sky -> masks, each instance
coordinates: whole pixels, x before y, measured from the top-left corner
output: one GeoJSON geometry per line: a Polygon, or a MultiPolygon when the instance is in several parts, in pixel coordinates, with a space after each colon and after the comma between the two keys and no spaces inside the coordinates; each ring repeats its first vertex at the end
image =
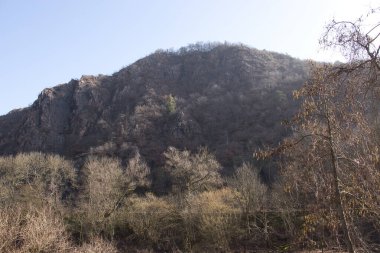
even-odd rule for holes
{"type": "Polygon", "coordinates": [[[86,75],[111,74],[158,49],[175,49],[197,42],[239,42],[255,48],[284,53],[302,59],[310,59],[333,62],[342,59],[336,52],[323,52],[317,44],[326,24],[333,18],[353,20],[365,13],[372,7],[378,7],[380,0],[370,0],[0,0],[0,115],[6,114],[10,110],[29,106],[44,88],[55,86],[86,75]]]}

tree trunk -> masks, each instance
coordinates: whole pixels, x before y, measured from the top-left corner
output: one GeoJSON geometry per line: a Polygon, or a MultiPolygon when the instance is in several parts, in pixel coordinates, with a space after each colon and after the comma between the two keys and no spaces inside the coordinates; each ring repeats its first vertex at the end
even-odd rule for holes
{"type": "Polygon", "coordinates": [[[347,219],[344,210],[339,186],[338,165],[336,155],[334,148],[334,143],[332,135],[331,127],[330,122],[329,115],[327,115],[328,136],[330,149],[331,163],[332,165],[333,179],[334,197],[337,210],[339,219],[343,230],[345,243],[347,247],[347,249],[349,253],[353,253],[355,252],[350,234],[347,223],[347,219]]]}

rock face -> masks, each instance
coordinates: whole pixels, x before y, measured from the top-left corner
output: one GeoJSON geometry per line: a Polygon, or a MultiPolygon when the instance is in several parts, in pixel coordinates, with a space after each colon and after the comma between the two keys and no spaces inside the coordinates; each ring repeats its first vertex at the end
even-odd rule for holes
{"type": "Polygon", "coordinates": [[[11,154],[19,152],[34,151],[57,153],[70,157],[91,153],[109,154],[127,157],[130,152],[138,150],[150,163],[152,167],[162,165],[162,153],[169,145],[194,150],[201,146],[206,146],[215,153],[220,162],[227,168],[236,166],[243,161],[251,159],[252,153],[257,147],[279,141],[286,133],[279,122],[294,113],[297,104],[291,98],[292,90],[299,87],[306,79],[307,71],[306,63],[285,55],[258,50],[239,45],[215,44],[197,44],[175,51],[158,51],[142,59],[110,76],[86,76],[55,87],[43,90],[36,101],[28,108],[12,111],[6,115],[0,117],[0,154],[11,154]],[[167,106],[169,95],[175,98],[175,110],[169,110],[167,106]]]}

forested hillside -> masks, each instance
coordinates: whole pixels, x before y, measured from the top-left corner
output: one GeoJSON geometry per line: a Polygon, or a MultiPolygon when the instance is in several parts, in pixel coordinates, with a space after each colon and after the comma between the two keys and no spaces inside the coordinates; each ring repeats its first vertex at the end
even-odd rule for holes
{"type": "Polygon", "coordinates": [[[37,151],[61,154],[71,158],[88,154],[112,154],[125,159],[138,152],[146,159],[152,168],[163,166],[163,152],[170,146],[195,151],[201,146],[209,148],[216,156],[227,172],[247,161],[251,161],[253,152],[259,147],[276,144],[288,133],[281,125],[281,121],[293,115],[297,107],[291,95],[293,90],[300,87],[307,78],[307,63],[282,54],[258,50],[242,45],[220,44],[204,44],[200,43],[172,51],[159,50],[110,76],[83,76],[78,80],[43,90],[36,101],[28,108],[13,111],[0,118],[0,154],[14,154],[18,152],[37,151]]]}

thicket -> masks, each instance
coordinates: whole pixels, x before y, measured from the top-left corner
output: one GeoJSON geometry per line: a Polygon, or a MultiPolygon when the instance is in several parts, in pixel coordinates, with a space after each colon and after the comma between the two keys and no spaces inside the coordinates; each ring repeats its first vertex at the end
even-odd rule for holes
{"type": "Polygon", "coordinates": [[[276,217],[273,225],[268,219],[265,208],[268,207],[269,191],[259,178],[257,169],[246,163],[228,180],[223,179],[219,173],[221,167],[212,154],[203,147],[196,153],[178,150],[172,147],[165,152],[166,164],[164,168],[173,182],[171,194],[159,197],[150,191],[150,169],[138,154],[123,165],[117,158],[90,156],[80,168],[74,168],[73,163],[58,156],[39,153],[22,154],[0,158],[0,184],[1,188],[0,227],[0,252],[117,252],[145,250],[161,251],[172,251],[181,250],[199,252],[206,250],[211,251],[225,251],[244,247],[263,246],[271,241],[281,244],[274,232],[285,229],[285,224],[280,217],[276,217]]]}
{"type": "MultiPolygon", "coordinates": [[[[138,154],[124,164],[116,158],[90,156],[80,168],[74,168],[73,163],[58,156],[39,153],[22,154],[0,158],[1,175],[0,180],[1,191],[0,224],[0,252],[140,252],[144,250],[164,252],[222,252],[266,249],[264,250],[277,252],[288,252],[304,248],[339,247],[342,235],[333,209],[321,211],[316,205],[311,205],[313,198],[302,188],[295,192],[294,187],[303,187],[298,178],[303,180],[302,175],[289,174],[283,177],[284,181],[268,186],[262,182],[258,169],[251,164],[242,164],[231,177],[223,177],[219,174],[220,166],[213,155],[204,147],[195,153],[170,147],[164,154],[166,162],[164,169],[172,181],[170,194],[157,197],[151,190],[151,178],[150,169],[138,154]]],[[[375,233],[377,224],[367,218],[360,221],[363,229],[375,233]]],[[[290,173],[295,173],[294,169],[286,169],[290,173]]],[[[363,213],[361,217],[370,217],[363,213]]]]}

